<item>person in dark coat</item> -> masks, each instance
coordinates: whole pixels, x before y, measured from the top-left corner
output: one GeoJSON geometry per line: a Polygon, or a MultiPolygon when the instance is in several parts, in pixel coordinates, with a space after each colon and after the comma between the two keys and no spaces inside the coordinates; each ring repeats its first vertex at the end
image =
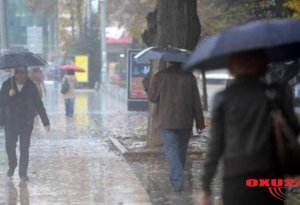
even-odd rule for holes
{"type": "Polygon", "coordinates": [[[0,93],[0,106],[4,109],[5,117],[5,121],[4,125],[5,129],[5,140],[6,150],[8,157],[9,168],[7,172],[7,177],[13,177],[15,169],[17,165],[16,145],[19,138],[20,145],[19,175],[21,180],[28,181],[27,171],[29,162],[29,152],[31,133],[32,133],[35,114],[38,113],[47,132],[50,131],[50,124],[41,98],[36,86],[28,77],[28,69],[22,67],[16,69],[13,77],[3,82],[0,93]]]}
{"type": "MultiPolygon", "coordinates": [[[[271,106],[265,93],[269,86],[263,80],[267,70],[267,58],[265,53],[261,51],[248,52],[233,54],[229,59],[229,69],[231,73],[235,78],[231,84],[215,96],[212,113],[211,134],[208,151],[204,165],[204,170],[201,177],[203,184],[198,200],[200,205],[212,205],[211,192],[211,183],[216,171],[218,163],[222,157],[224,163],[223,192],[223,205],[264,205],[268,204],[277,205],[283,205],[284,201],[276,199],[269,191],[267,187],[261,187],[251,188],[246,186],[246,179],[282,179],[283,175],[276,158],[276,148],[271,115],[271,106]]],[[[294,131],[297,137],[299,133],[299,124],[293,109],[291,89],[286,85],[272,85],[277,91],[278,95],[276,100],[282,111],[285,118],[294,131]]]]}
{"type": "Polygon", "coordinates": [[[168,161],[170,178],[174,191],[182,191],[184,184],[184,171],[189,140],[192,133],[194,119],[198,133],[201,133],[205,127],[202,106],[195,76],[190,72],[183,71],[181,67],[181,63],[172,62],[170,66],[162,70],[155,74],[151,82],[150,87],[147,81],[147,76],[143,83],[146,91],[148,92],[148,97],[151,102],[158,104],[158,109],[155,117],[157,118],[157,126],[161,131],[161,135],[167,160],[168,161]]]}

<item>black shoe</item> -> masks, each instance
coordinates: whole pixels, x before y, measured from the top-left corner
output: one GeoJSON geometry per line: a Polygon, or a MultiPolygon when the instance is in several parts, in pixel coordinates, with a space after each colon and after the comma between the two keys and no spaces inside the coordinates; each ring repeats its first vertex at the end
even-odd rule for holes
{"type": "Polygon", "coordinates": [[[21,182],[28,182],[29,181],[29,177],[27,176],[21,176],[20,178],[21,182]]]}
{"type": "Polygon", "coordinates": [[[7,171],[7,176],[10,178],[12,178],[14,174],[14,170],[10,169],[7,171]]]}

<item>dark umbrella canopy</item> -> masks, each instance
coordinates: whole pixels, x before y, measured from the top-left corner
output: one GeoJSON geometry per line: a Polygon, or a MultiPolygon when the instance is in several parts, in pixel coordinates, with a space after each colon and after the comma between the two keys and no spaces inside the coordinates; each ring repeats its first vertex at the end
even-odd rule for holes
{"type": "Polygon", "coordinates": [[[8,52],[0,55],[0,69],[8,69],[21,67],[36,66],[43,66],[47,64],[47,61],[41,57],[36,54],[27,51],[25,52],[8,52]]]}
{"type": "Polygon", "coordinates": [[[279,62],[294,59],[300,57],[300,21],[285,19],[283,20],[262,20],[249,23],[226,30],[214,36],[199,44],[185,66],[188,69],[200,69],[207,70],[227,67],[228,63],[228,56],[233,53],[257,50],[262,50],[266,52],[269,62],[279,62]]]}
{"type": "Polygon", "coordinates": [[[134,58],[140,61],[157,60],[167,61],[180,62],[186,62],[190,56],[191,54],[191,52],[187,50],[173,47],[164,48],[160,47],[150,47],[136,54],[134,58]]]}

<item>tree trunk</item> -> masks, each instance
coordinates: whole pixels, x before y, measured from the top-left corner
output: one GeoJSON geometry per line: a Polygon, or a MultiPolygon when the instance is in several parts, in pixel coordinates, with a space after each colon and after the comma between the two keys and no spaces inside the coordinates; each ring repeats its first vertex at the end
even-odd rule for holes
{"type": "MultiPolygon", "coordinates": [[[[170,45],[174,47],[184,48],[190,50],[194,49],[199,39],[200,35],[200,24],[197,13],[197,0],[158,0],[155,11],[151,12],[147,15],[148,29],[144,31],[142,35],[143,41],[149,46],[155,46],[166,47],[170,45]]],[[[156,108],[157,109],[156,105],[151,104],[149,108],[148,135],[147,145],[150,147],[160,146],[161,144],[160,135],[159,130],[155,127],[156,119],[153,118],[153,114],[156,108]]],[[[151,63],[151,77],[158,71],[166,67],[166,62],[158,63],[151,63]]]]}
{"type": "Polygon", "coordinates": [[[72,37],[72,41],[76,40],[75,39],[75,18],[73,7],[71,3],[70,6],[70,14],[71,18],[70,16],[71,22],[71,27],[72,37]]]}
{"type": "MultiPolygon", "coordinates": [[[[150,147],[155,147],[163,145],[160,137],[160,129],[157,128],[157,119],[154,114],[157,113],[158,105],[159,104],[150,103],[149,106],[148,126],[148,131],[147,146],[150,147]]],[[[157,71],[166,67],[166,62],[160,61],[161,62],[155,61],[157,62],[152,62],[151,65],[152,68],[158,68],[157,70],[155,69],[151,69],[151,76],[155,75],[154,74],[153,72],[157,72],[157,71]]]]}
{"type": "Polygon", "coordinates": [[[79,38],[84,35],[83,31],[82,16],[83,16],[82,14],[82,10],[81,10],[83,6],[83,2],[78,0],[77,0],[76,5],[76,13],[78,14],[76,14],[78,26],[78,34],[79,38]]]}

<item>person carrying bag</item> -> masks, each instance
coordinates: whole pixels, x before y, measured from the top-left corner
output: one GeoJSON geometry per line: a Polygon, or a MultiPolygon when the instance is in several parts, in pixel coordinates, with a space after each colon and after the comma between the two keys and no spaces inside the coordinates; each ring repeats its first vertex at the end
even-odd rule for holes
{"type": "Polygon", "coordinates": [[[61,91],[59,91],[63,94],[66,94],[70,88],[69,84],[67,79],[65,78],[63,82],[61,87],[61,91]]]}
{"type": "Polygon", "coordinates": [[[287,121],[282,112],[282,111],[276,102],[277,92],[274,88],[268,88],[265,93],[267,97],[271,107],[271,115],[273,123],[274,129],[275,142],[277,158],[279,162],[280,167],[284,175],[293,176],[300,175],[300,146],[298,140],[299,138],[290,126],[287,121]]]}
{"type": "Polygon", "coordinates": [[[285,202],[274,197],[270,193],[268,187],[250,188],[246,186],[247,179],[284,179],[287,175],[297,174],[297,169],[292,168],[287,170],[286,167],[292,166],[300,164],[299,160],[293,163],[289,161],[295,156],[291,151],[286,152],[288,156],[284,157],[287,161],[280,161],[278,157],[282,156],[280,146],[297,146],[296,139],[300,129],[298,120],[293,107],[293,98],[291,90],[288,84],[275,84],[271,86],[264,81],[268,67],[267,54],[263,51],[249,51],[230,55],[228,65],[229,70],[234,79],[224,90],[216,94],[212,110],[212,120],[207,154],[205,159],[201,176],[202,184],[198,199],[199,205],[212,205],[212,182],[219,162],[223,161],[223,182],[222,197],[224,205],[264,205],[268,204],[277,205],[283,205],[285,202]],[[283,139],[282,134],[287,135],[284,123],[289,126],[295,143],[288,143],[288,139],[283,139]],[[273,95],[275,103],[271,103],[265,93],[270,87],[276,89],[276,95],[273,95]],[[274,108],[273,104],[277,105],[286,120],[277,121],[279,114],[275,119],[274,108]],[[282,142],[277,142],[278,138],[282,142]]]}
{"type": "Polygon", "coordinates": [[[76,94],[75,90],[77,82],[77,80],[75,76],[75,72],[73,71],[67,71],[66,75],[64,77],[63,84],[62,82],[61,92],[63,95],[65,102],[65,108],[66,116],[71,117],[73,117],[74,113],[74,106],[76,94]]]}

